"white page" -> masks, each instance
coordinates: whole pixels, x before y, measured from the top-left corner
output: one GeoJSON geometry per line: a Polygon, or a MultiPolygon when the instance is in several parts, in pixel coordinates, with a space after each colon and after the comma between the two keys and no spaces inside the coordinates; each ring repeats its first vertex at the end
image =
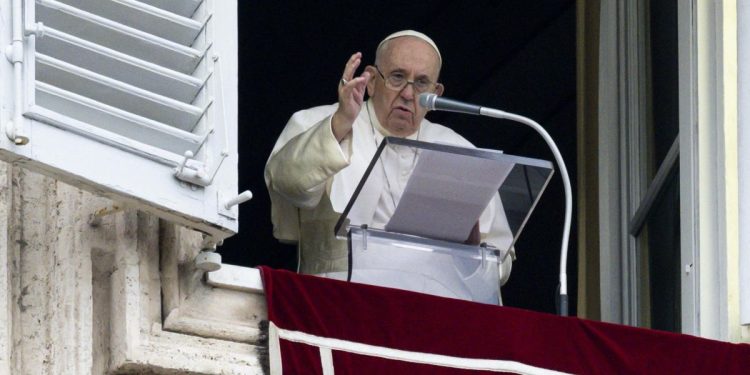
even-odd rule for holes
{"type": "Polygon", "coordinates": [[[392,217],[385,227],[387,231],[416,235],[455,242],[465,242],[481,214],[488,205],[511,170],[515,163],[429,150],[422,150],[415,167],[392,217]]]}

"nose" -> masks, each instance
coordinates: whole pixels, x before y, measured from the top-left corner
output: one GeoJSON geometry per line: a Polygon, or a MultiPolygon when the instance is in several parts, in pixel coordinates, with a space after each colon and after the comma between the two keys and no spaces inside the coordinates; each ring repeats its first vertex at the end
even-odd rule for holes
{"type": "Polygon", "coordinates": [[[409,101],[414,100],[415,93],[416,93],[413,82],[407,82],[407,83],[403,89],[401,90],[400,95],[404,99],[409,101]]]}

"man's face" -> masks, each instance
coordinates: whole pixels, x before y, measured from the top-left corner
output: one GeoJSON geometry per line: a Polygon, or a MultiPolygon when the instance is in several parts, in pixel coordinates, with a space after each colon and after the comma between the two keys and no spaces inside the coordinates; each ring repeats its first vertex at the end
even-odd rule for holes
{"type": "MultiPolygon", "coordinates": [[[[368,91],[377,117],[382,126],[395,136],[405,137],[416,132],[427,111],[418,105],[418,97],[420,93],[416,91],[413,84],[408,84],[402,89],[397,91],[386,87],[385,81],[373,66],[369,66],[373,78],[368,83],[368,91]]],[[[436,84],[439,73],[439,60],[436,51],[426,42],[418,38],[406,36],[390,40],[378,63],[379,70],[386,78],[395,73],[404,76],[408,81],[427,80],[436,84]]],[[[430,91],[441,96],[443,89],[442,85],[433,85],[430,91]]]]}

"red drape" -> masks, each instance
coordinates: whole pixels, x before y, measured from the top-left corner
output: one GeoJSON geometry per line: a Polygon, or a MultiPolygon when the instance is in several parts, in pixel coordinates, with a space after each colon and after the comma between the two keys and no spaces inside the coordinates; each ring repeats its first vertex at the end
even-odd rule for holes
{"type": "MultiPolygon", "coordinates": [[[[637,328],[450,299],[398,290],[338,281],[265,268],[261,268],[268,307],[269,320],[280,328],[326,337],[409,351],[439,354],[458,357],[513,361],[545,369],[582,374],[750,374],[750,345],[725,343],[691,336],[637,328]]],[[[465,370],[410,363],[335,350],[332,355],[336,373],[406,373],[411,374],[470,373],[465,370]]],[[[284,374],[321,373],[320,356],[316,347],[282,340],[280,344],[284,374]]]]}

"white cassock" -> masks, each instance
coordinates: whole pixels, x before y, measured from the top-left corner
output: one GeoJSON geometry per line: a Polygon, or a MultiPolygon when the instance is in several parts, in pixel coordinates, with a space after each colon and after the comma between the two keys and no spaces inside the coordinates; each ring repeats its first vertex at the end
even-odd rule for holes
{"type": "MultiPolygon", "coordinates": [[[[308,274],[323,274],[340,278],[348,269],[348,253],[346,241],[335,238],[334,227],[350,199],[383,138],[385,131],[380,125],[368,100],[353,125],[352,132],[339,143],[333,135],[330,122],[338,104],[316,107],[294,113],[276,142],[265,169],[265,180],[271,199],[274,236],[282,242],[297,243],[299,252],[299,271],[308,274]]],[[[373,168],[370,178],[374,183],[366,184],[358,197],[358,203],[348,216],[358,223],[384,224],[391,216],[405,185],[410,170],[414,165],[414,151],[394,148],[392,155],[384,155],[385,168],[373,168]]],[[[481,240],[501,249],[508,249],[513,239],[498,195],[480,217],[481,240]]],[[[419,141],[450,144],[465,147],[475,147],[451,129],[424,119],[418,132],[410,137],[419,141]]],[[[508,280],[513,259],[509,255],[500,268],[501,284],[508,280]]]]}

